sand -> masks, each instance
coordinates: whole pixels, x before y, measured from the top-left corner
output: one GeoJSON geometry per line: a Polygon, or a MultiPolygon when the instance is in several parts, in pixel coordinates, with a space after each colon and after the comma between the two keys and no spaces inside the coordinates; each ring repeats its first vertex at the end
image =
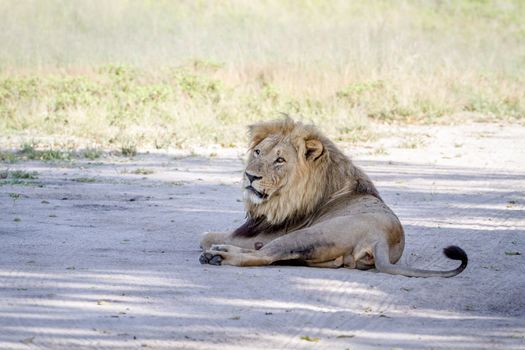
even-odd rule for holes
{"type": "Polygon", "coordinates": [[[406,249],[400,263],[422,268],[452,269],[457,263],[443,258],[441,248],[454,243],[465,249],[471,259],[465,272],[450,279],[392,276],[371,271],[278,266],[247,268],[200,265],[198,243],[202,231],[233,229],[244,220],[240,186],[242,150],[214,150],[215,157],[177,157],[169,153],[145,154],[132,158],[107,157],[97,161],[49,162],[22,162],[0,165],[0,169],[38,171],[38,178],[29,185],[0,185],[0,349],[320,349],[525,349],[525,128],[517,125],[475,124],[459,126],[401,128],[402,137],[389,137],[368,145],[343,148],[373,179],[387,204],[398,214],[406,230],[406,249]],[[154,170],[151,174],[133,174],[139,168],[154,170]]]}

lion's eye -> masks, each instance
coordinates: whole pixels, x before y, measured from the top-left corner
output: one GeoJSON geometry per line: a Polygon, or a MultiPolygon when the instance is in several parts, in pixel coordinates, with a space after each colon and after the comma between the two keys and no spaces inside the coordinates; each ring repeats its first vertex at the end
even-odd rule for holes
{"type": "Polygon", "coordinates": [[[259,149],[255,149],[254,152],[255,155],[260,155],[260,150],[259,149]]]}
{"type": "Polygon", "coordinates": [[[277,163],[284,163],[285,161],[285,159],[281,157],[279,157],[274,161],[277,163]]]}

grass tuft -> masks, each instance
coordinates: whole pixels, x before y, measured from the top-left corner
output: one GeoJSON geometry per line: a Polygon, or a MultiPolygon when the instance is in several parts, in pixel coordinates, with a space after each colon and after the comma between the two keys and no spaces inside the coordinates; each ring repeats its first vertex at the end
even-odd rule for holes
{"type": "Polygon", "coordinates": [[[137,153],[137,146],[134,144],[128,144],[121,146],[121,152],[122,156],[128,157],[132,157],[136,155],[137,153]]]}
{"type": "Polygon", "coordinates": [[[98,181],[94,178],[85,177],[81,177],[79,178],[74,178],[70,180],[72,181],[82,183],[94,183],[98,181]]]}
{"type": "Polygon", "coordinates": [[[14,179],[38,179],[38,172],[34,171],[30,172],[21,170],[16,170],[18,171],[11,171],[10,173],[10,177],[14,179]]]}
{"type": "Polygon", "coordinates": [[[33,144],[26,143],[22,145],[22,146],[19,152],[20,158],[30,160],[53,161],[65,160],[69,160],[71,157],[70,153],[60,150],[49,149],[45,150],[37,150],[33,144]]]}
{"type": "Polygon", "coordinates": [[[154,173],[154,170],[145,168],[137,168],[131,172],[132,174],[141,175],[149,175],[154,173]]]}
{"type": "Polygon", "coordinates": [[[101,157],[103,153],[101,150],[89,148],[82,151],[82,156],[87,159],[92,160],[93,160],[97,159],[101,157]]]}
{"type": "Polygon", "coordinates": [[[0,162],[11,163],[13,163],[17,161],[17,158],[15,154],[11,152],[0,151],[0,162]]]}

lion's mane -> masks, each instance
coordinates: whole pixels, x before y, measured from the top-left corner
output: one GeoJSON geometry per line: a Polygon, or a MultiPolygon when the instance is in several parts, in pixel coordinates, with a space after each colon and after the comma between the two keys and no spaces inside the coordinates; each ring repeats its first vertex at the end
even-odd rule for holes
{"type": "Polygon", "coordinates": [[[353,164],[351,160],[314,126],[296,122],[289,118],[251,125],[249,129],[251,152],[263,140],[271,135],[276,135],[289,138],[298,156],[297,170],[301,176],[294,176],[295,181],[288,181],[286,187],[280,190],[278,196],[273,196],[263,203],[257,204],[245,200],[247,219],[245,223],[234,231],[235,236],[253,237],[260,234],[271,233],[282,230],[289,231],[309,226],[315,219],[328,212],[340,201],[350,196],[358,194],[370,194],[380,198],[376,189],[366,174],[353,164]],[[322,151],[313,161],[308,159],[308,144],[313,142],[322,144],[322,151]]]}

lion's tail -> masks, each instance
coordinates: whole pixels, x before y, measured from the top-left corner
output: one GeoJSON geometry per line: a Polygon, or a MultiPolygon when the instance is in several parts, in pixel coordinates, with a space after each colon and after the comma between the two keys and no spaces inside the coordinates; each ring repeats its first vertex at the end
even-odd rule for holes
{"type": "Polygon", "coordinates": [[[387,243],[377,243],[374,249],[374,256],[376,269],[381,272],[385,273],[403,275],[409,277],[452,277],[457,275],[463,271],[467,267],[468,261],[468,257],[464,250],[457,246],[449,246],[443,250],[445,256],[450,259],[461,261],[461,265],[455,269],[446,271],[426,270],[419,269],[397,265],[391,263],[389,257],[389,251],[387,243]]]}

